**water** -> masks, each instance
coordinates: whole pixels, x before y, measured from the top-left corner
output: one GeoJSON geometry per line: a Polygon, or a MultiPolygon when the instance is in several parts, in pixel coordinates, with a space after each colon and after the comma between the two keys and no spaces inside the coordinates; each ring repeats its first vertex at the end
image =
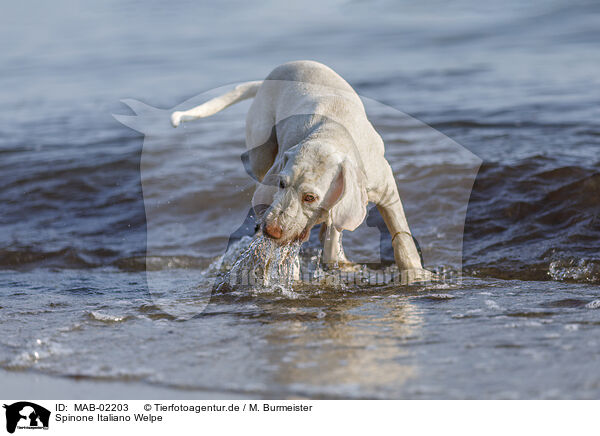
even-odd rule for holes
{"type": "MultiPolygon", "coordinates": [[[[240,285],[249,284],[251,277],[253,284],[263,288],[272,289],[276,287],[283,292],[293,296],[293,284],[300,279],[299,265],[300,261],[299,256],[300,244],[296,242],[280,246],[273,240],[262,235],[258,235],[245,245],[239,245],[243,250],[240,254],[234,247],[230,247],[225,254],[229,256],[236,255],[237,257],[234,264],[220,283],[235,289],[240,285]]],[[[240,239],[240,243],[245,242],[240,239]]]]}
{"type": "MultiPolygon", "coordinates": [[[[18,4],[5,5],[0,28],[0,322],[0,367],[11,372],[41,372],[52,376],[130,381],[194,392],[206,391],[274,398],[597,398],[600,392],[597,360],[600,355],[600,256],[600,181],[599,6],[592,2],[419,3],[303,2],[302,7],[270,2],[251,8],[239,1],[222,7],[189,1],[173,9],[159,3],[105,2],[84,8],[77,2],[62,1],[33,8],[18,4]],[[187,100],[205,101],[204,92],[235,82],[260,79],[281,62],[306,58],[318,60],[336,69],[365,99],[370,118],[383,137],[413,232],[421,245],[426,266],[463,270],[462,282],[404,286],[386,282],[343,285],[329,281],[327,271],[319,271],[316,235],[299,252],[299,263],[317,276],[314,281],[214,291],[237,257],[222,257],[227,247],[253,231],[248,214],[253,185],[241,166],[246,102],[206,120],[174,130],[158,110],[145,109],[144,135],[121,125],[110,114],[134,115],[120,100],[133,97],[165,112],[187,100]]],[[[344,248],[359,270],[377,271],[381,259],[387,269],[392,253],[378,215],[371,214],[358,232],[344,234],[344,248]]]]}

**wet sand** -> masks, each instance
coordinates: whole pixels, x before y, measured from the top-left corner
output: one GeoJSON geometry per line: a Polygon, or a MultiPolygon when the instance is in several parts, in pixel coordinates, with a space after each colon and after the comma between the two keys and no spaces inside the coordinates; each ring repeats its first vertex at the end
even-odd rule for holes
{"type": "Polygon", "coordinates": [[[53,376],[32,372],[19,372],[0,370],[0,384],[2,388],[2,399],[11,399],[68,400],[90,399],[99,400],[128,399],[132,400],[153,399],[194,399],[198,400],[213,399],[219,400],[226,399],[242,399],[250,397],[236,393],[231,393],[196,390],[181,390],[158,386],[154,386],[139,382],[132,381],[128,382],[122,381],[102,381],[61,376],[53,376]]]}

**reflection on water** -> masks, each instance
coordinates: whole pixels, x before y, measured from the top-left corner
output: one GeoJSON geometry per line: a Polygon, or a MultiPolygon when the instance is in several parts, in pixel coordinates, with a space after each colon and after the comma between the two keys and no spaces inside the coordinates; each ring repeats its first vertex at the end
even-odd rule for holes
{"type": "Polygon", "coordinates": [[[408,338],[418,334],[421,320],[413,306],[396,298],[376,301],[366,304],[355,298],[337,300],[335,306],[316,307],[319,321],[310,326],[300,319],[293,319],[303,312],[293,307],[289,312],[289,319],[277,319],[270,322],[269,333],[264,337],[268,342],[268,358],[271,365],[278,367],[273,381],[282,386],[301,386],[307,393],[317,396],[327,394],[335,396],[342,392],[356,396],[384,396],[399,391],[406,380],[415,376],[415,358],[410,351],[399,346],[408,338]]]}

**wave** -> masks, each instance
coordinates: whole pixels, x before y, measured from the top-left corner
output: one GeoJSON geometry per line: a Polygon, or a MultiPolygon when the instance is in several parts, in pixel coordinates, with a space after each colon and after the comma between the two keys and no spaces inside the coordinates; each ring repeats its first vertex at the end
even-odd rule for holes
{"type": "Polygon", "coordinates": [[[464,257],[467,273],[502,278],[513,278],[527,280],[564,280],[599,283],[600,277],[598,273],[600,240],[600,169],[598,165],[582,166],[562,166],[554,159],[542,156],[533,156],[511,165],[496,163],[484,163],[477,177],[469,203],[465,228],[464,247],[464,257]]]}

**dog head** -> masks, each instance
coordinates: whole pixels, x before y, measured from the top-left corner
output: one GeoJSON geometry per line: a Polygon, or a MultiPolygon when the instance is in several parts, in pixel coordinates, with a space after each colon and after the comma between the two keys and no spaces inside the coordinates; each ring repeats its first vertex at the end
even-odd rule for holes
{"type": "Polygon", "coordinates": [[[313,226],[324,222],[335,226],[337,230],[354,230],[364,220],[367,205],[366,182],[364,172],[356,165],[354,156],[345,154],[328,144],[314,141],[306,141],[291,148],[278,158],[255,193],[253,203],[258,216],[262,218],[263,233],[283,244],[295,241],[303,242],[307,240],[313,226]]]}

